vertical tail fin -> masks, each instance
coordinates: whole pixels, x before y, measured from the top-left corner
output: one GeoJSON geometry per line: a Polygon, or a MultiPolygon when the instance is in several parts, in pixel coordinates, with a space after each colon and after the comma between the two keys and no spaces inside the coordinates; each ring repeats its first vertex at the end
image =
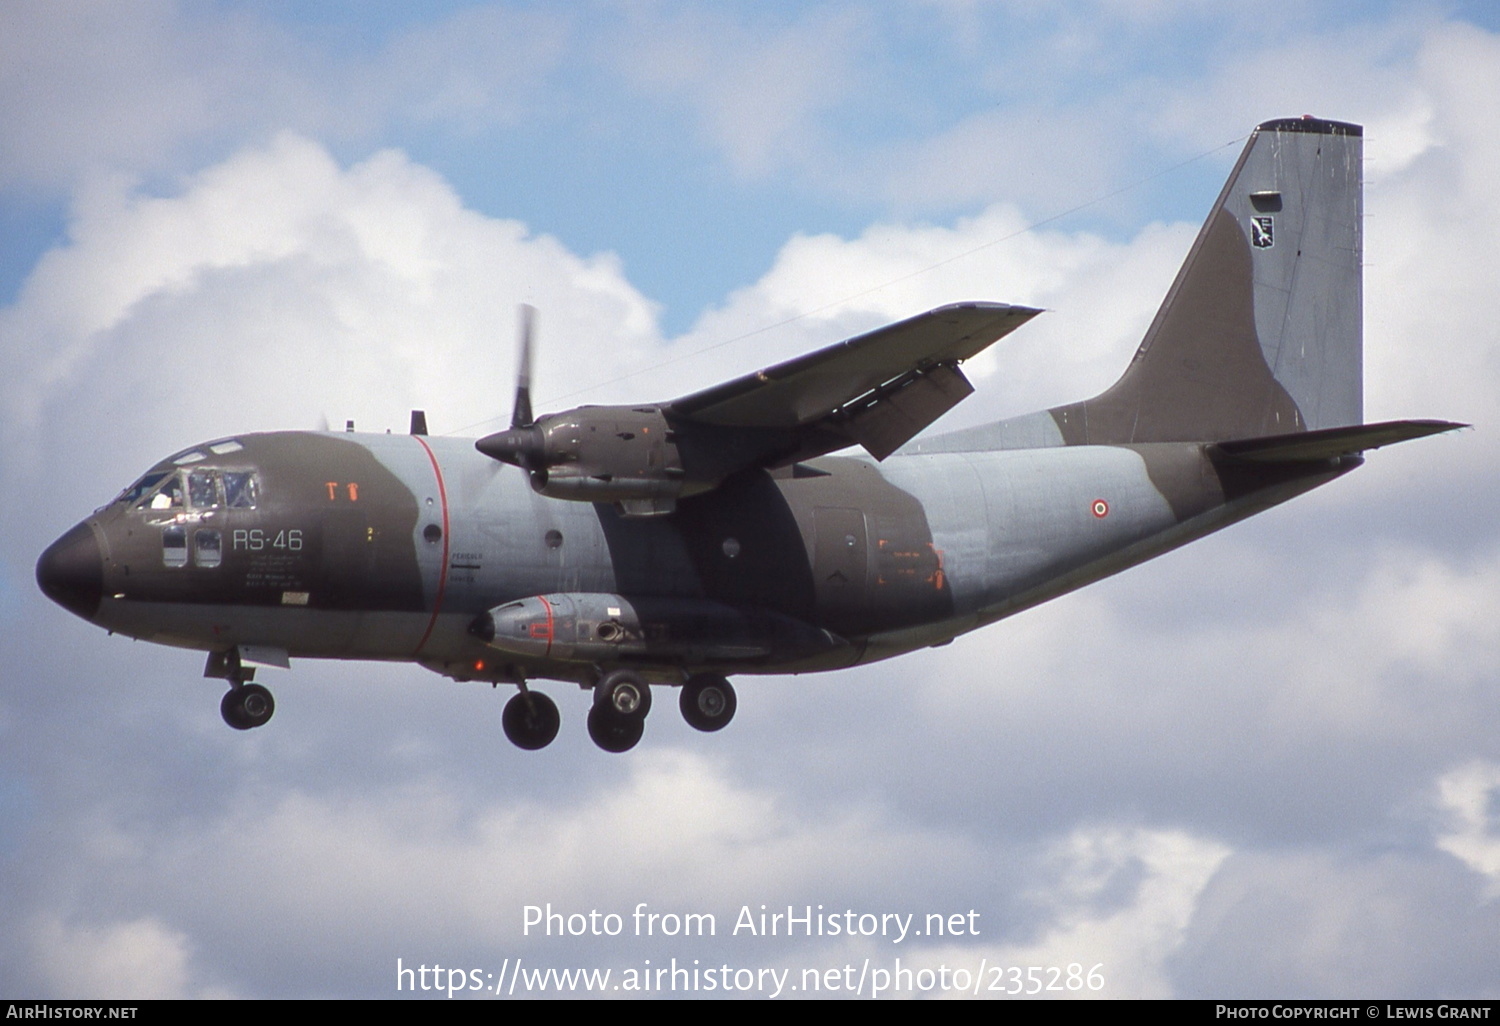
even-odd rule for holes
{"type": "Polygon", "coordinates": [[[1358,125],[1307,118],[1268,121],[1256,128],[1125,374],[1114,386],[1093,399],[1050,410],[1067,444],[1112,444],[1175,441],[1223,441],[1362,423],[1361,169],[1362,131],[1358,125]]]}

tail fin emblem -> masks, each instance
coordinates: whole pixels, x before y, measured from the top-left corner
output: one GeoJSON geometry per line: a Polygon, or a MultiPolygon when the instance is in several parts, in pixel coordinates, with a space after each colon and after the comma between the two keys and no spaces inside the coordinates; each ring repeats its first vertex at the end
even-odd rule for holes
{"type": "Polygon", "coordinates": [[[1257,248],[1271,248],[1274,244],[1274,218],[1270,216],[1256,216],[1251,219],[1251,227],[1252,245],[1257,248]]]}

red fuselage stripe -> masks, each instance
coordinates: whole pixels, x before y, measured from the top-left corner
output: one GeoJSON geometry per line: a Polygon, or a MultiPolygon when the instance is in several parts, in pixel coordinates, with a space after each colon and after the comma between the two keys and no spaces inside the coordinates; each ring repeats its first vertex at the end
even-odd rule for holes
{"type": "Polygon", "coordinates": [[[546,609],[547,619],[546,635],[547,639],[547,648],[544,654],[544,658],[550,656],[550,651],[553,644],[555,624],[554,619],[554,612],[551,605],[543,595],[538,597],[546,609]]]}
{"type": "Polygon", "coordinates": [[[438,489],[442,523],[442,557],[436,594],[432,615],[426,630],[417,646],[414,656],[419,656],[432,634],[442,607],[445,595],[448,564],[450,525],[448,503],[444,481],[440,466],[428,444],[421,435],[413,435],[426,453],[431,463],[438,489]]]}

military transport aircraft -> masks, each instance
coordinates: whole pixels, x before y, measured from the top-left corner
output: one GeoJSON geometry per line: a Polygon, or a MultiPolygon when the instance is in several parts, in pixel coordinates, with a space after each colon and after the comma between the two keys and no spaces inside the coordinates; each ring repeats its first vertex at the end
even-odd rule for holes
{"type": "Polygon", "coordinates": [[[977,301],[946,306],[689,396],[634,406],[591,406],[533,417],[529,381],[531,315],[523,313],[520,375],[510,428],[474,441],[427,436],[424,414],[414,410],[410,435],[298,432],[247,434],[205,442],[168,457],[46,549],[36,567],[41,590],[67,609],[113,633],[208,652],[205,676],[229,682],[220,709],[231,728],[250,729],[271,719],[273,696],[253,679],[256,666],[287,666],[291,657],[413,661],[455,679],[517,685],[501,716],[506,736],[526,750],[547,746],[560,730],[557,705],[530,682],[552,678],[593,691],[587,729],[599,747],[624,752],[640,740],[654,690],[678,686],[682,716],[703,732],[724,728],[737,708],[729,674],[803,673],[853,666],[933,646],[1156,556],[1337,478],[1362,463],[1362,451],[1462,426],[1441,421],[1362,422],[1361,127],[1307,117],[1266,122],[1255,130],[1123,377],[1096,398],[913,443],[921,431],[973,391],[958,366],[1037,314],[1037,309],[977,301]],[[857,444],[864,455],[829,455],[857,444]]]}

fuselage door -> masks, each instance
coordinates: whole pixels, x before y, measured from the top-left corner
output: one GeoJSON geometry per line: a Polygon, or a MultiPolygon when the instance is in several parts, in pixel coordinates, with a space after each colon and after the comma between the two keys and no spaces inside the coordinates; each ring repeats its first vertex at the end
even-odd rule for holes
{"type": "Polygon", "coordinates": [[[868,550],[865,517],[861,510],[836,507],[817,507],[814,512],[815,532],[815,551],[813,557],[813,572],[820,623],[842,633],[860,634],[865,630],[861,620],[865,608],[868,573],[868,550]]]}

